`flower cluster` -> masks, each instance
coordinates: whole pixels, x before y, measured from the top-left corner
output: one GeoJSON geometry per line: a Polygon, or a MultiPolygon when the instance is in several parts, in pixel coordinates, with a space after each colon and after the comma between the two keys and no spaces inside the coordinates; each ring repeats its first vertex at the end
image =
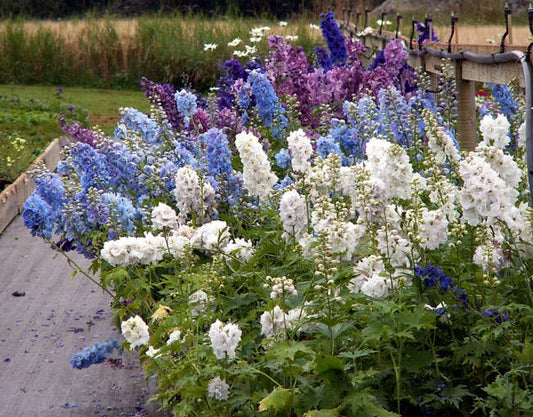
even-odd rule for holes
{"type": "Polygon", "coordinates": [[[86,348],[81,352],[74,355],[70,361],[73,368],[80,369],[88,368],[92,365],[102,363],[108,359],[108,355],[114,352],[114,350],[120,348],[120,344],[113,339],[109,339],[100,344],[96,343],[90,348],[86,348]]]}
{"type": "MultiPolygon", "coordinates": [[[[36,170],[36,192],[27,200],[23,218],[33,234],[49,239],[59,237],[63,251],[71,247],[93,258],[92,270],[100,273],[102,287],[111,292],[122,332],[131,349],[138,348],[148,373],[157,376],[160,400],[178,416],[254,415],[259,410],[282,415],[420,415],[433,408],[439,415],[491,415],[492,411],[526,415],[530,410],[522,375],[529,371],[527,335],[530,331],[533,227],[524,157],[525,126],[518,129],[520,118],[494,112],[503,105],[491,105],[479,124],[479,143],[475,151],[462,150],[455,138],[455,105],[435,103],[427,78],[406,66],[407,54],[400,41],[392,40],[367,68],[358,58],[364,48],[355,40],[343,38],[330,12],[321,22],[328,50],[312,58],[280,36],[269,36],[269,57],[242,63],[235,58],[223,64],[218,90],[205,99],[191,92],[143,80],[143,89],[153,105],[149,115],[125,108],[113,139],[98,133],[67,146],[57,174],[36,170]],[[507,407],[501,399],[515,394],[516,404],[507,407]],[[141,317],[150,317],[150,328],[141,317]]],[[[440,100],[445,93],[453,101],[452,82],[437,85],[440,100]]],[[[252,44],[266,37],[267,27],[251,32],[252,44]]]]}
{"type": "Polygon", "coordinates": [[[242,332],[236,324],[230,323],[225,324],[217,319],[211,326],[209,330],[209,335],[214,353],[217,359],[223,359],[228,358],[230,359],[235,358],[237,346],[241,340],[242,332]]]}

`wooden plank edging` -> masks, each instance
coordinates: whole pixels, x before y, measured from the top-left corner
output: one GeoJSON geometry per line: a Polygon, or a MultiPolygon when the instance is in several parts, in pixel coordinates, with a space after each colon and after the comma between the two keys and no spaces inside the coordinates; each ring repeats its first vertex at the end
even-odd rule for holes
{"type": "MultiPolygon", "coordinates": [[[[4,231],[14,218],[22,212],[24,203],[31,194],[35,188],[35,183],[27,173],[22,173],[16,180],[0,193],[0,234],[4,231]]],[[[60,152],[64,145],[68,143],[67,137],[60,137],[51,142],[40,156],[36,159],[34,163],[40,161],[44,162],[45,166],[51,171],[55,170],[60,159],[60,152]]]]}

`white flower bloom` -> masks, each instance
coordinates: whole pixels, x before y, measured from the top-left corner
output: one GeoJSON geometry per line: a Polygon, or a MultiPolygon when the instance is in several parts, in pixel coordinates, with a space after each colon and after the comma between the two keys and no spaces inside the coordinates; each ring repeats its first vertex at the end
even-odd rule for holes
{"type": "Polygon", "coordinates": [[[176,341],[181,342],[181,331],[178,329],[177,329],[170,333],[170,334],[168,339],[166,343],[166,345],[170,345],[176,341]]]}
{"type": "Polygon", "coordinates": [[[294,285],[293,280],[284,276],[279,277],[268,277],[266,278],[272,282],[272,290],[269,296],[273,299],[279,298],[283,296],[292,295],[297,295],[297,291],[294,285]]]}
{"type": "Polygon", "coordinates": [[[369,297],[381,299],[386,297],[389,293],[389,288],[388,283],[389,279],[380,275],[374,275],[370,278],[361,285],[360,292],[368,296],[369,297]]]}
{"type": "Polygon", "coordinates": [[[312,23],[310,24],[309,25],[310,29],[315,30],[320,30],[320,26],[312,23]]]}
{"type": "Polygon", "coordinates": [[[256,46],[253,46],[245,45],[245,56],[255,55],[257,53],[257,49],[256,46]]]}
{"type": "Polygon", "coordinates": [[[484,156],[485,160],[489,163],[492,169],[497,172],[500,177],[509,187],[517,188],[520,182],[522,173],[516,162],[511,156],[504,153],[503,150],[495,146],[483,146],[481,145],[476,148],[476,152],[484,156]]]}
{"type": "Polygon", "coordinates": [[[391,266],[395,267],[409,267],[410,263],[409,256],[411,253],[411,243],[400,235],[396,229],[385,230],[385,228],[380,228],[377,233],[378,247],[382,255],[388,257],[391,266]]]}
{"type": "Polygon", "coordinates": [[[100,254],[102,258],[114,266],[125,266],[138,263],[147,265],[154,264],[163,258],[163,254],[168,250],[163,236],[155,236],[146,231],[144,237],[122,237],[117,240],[105,242],[100,254]]]}
{"type": "Polygon", "coordinates": [[[167,237],[167,246],[169,251],[174,258],[182,258],[185,253],[190,246],[190,239],[180,235],[173,233],[172,235],[167,237]]]}
{"type": "Polygon", "coordinates": [[[229,243],[230,236],[227,224],[225,221],[216,220],[211,222],[210,222],[203,225],[196,230],[190,241],[191,245],[195,248],[199,249],[212,250],[219,248],[223,248],[229,243]]]}
{"type": "Polygon", "coordinates": [[[261,315],[260,320],[262,331],[261,329],[261,334],[267,338],[271,338],[275,337],[283,339],[285,338],[285,333],[286,329],[285,324],[285,320],[286,316],[284,312],[280,307],[276,305],[272,311],[266,311],[261,315]]]}
{"type": "Polygon", "coordinates": [[[251,259],[255,251],[251,241],[240,238],[236,238],[235,240],[229,242],[224,248],[224,253],[233,255],[242,262],[246,263],[251,259]]]}
{"type": "Polygon", "coordinates": [[[513,209],[518,193],[514,188],[508,186],[491,167],[487,161],[477,153],[470,153],[468,157],[459,163],[459,172],[464,182],[463,187],[459,192],[459,201],[463,210],[463,220],[468,223],[475,226],[485,219],[490,225],[497,219],[502,219],[508,211],[513,209]]]}
{"type": "Polygon", "coordinates": [[[518,136],[517,145],[522,148],[525,148],[526,146],[526,125],[525,120],[520,126],[518,130],[518,136]]]}
{"type": "Polygon", "coordinates": [[[497,271],[501,269],[508,264],[503,251],[500,245],[495,242],[488,241],[481,245],[477,247],[473,257],[473,262],[481,267],[485,271],[497,271]]]}
{"type": "Polygon", "coordinates": [[[122,334],[126,340],[131,344],[131,348],[147,345],[149,341],[149,328],[140,316],[136,315],[121,323],[121,330],[122,334]]]}
{"type": "Polygon", "coordinates": [[[235,47],[242,43],[242,40],[240,38],[236,38],[226,44],[230,47],[235,47]]]}
{"type": "Polygon", "coordinates": [[[287,139],[289,149],[291,156],[291,163],[293,170],[302,173],[307,173],[311,168],[310,159],[313,154],[313,148],[310,139],[302,129],[299,129],[290,133],[287,139]]]}
{"type": "Polygon", "coordinates": [[[348,283],[348,288],[351,292],[356,293],[361,292],[361,286],[373,276],[383,274],[385,271],[385,266],[381,257],[377,255],[371,255],[361,259],[354,268],[354,272],[358,275],[356,277],[351,279],[349,285],[348,283]]]}
{"type": "Polygon", "coordinates": [[[366,28],[359,32],[357,34],[358,37],[363,37],[371,34],[374,33],[374,29],[371,27],[366,27],[366,28]]]}
{"type": "Polygon", "coordinates": [[[178,169],[175,180],[176,187],[174,193],[179,211],[179,218],[180,224],[185,223],[187,216],[190,212],[198,212],[201,210],[203,201],[202,196],[202,191],[200,183],[200,179],[197,173],[192,166],[187,165],[178,169]]]}
{"type": "Polygon", "coordinates": [[[439,165],[444,165],[448,161],[456,163],[461,159],[460,151],[456,147],[454,142],[452,139],[442,126],[439,126],[435,115],[428,110],[424,109],[423,115],[426,126],[426,135],[428,139],[428,147],[430,151],[439,165]]]}
{"type": "Polygon", "coordinates": [[[205,45],[204,43],[203,50],[206,51],[211,51],[215,50],[218,46],[217,44],[213,43],[206,43],[205,45]]]}
{"type": "Polygon", "coordinates": [[[151,218],[153,228],[157,230],[161,230],[165,228],[173,229],[178,225],[176,212],[169,206],[161,202],[157,206],[152,209],[151,218]]]}
{"type": "Polygon", "coordinates": [[[436,249],[447,240],[448,221],[444,213],[439,209],[431,211],[424,208],[422,211],[422,217],[419,232],[421,239],[420,246],[426,249],[436,249]]]}
{"type": "Polygon", "coordinates": [[[234,52],[233,50],[233,55],[234,55],[239,58],[248,56],[248,53],[246,51],[236,50],[234,52]]]}
{"type": "Polygon", "coordinates": [[[261,36],[253,36],[255,37],[250,37],[249,41],[253,43],[257,43],[262,41],[263,37],[261,36]]]}
{"type": "Polygon", "coordinates": [[[226,381],[217,376],[208,383],[208,396],[215,399],[219,401],[226,400],[229,398],[229,386],[226,381]]]}
{"type": "Polygon", "coordinates": [[[299,37],[296,35],[287,35],[283,38],[286,38],[284,39],[290,42],[293,41],[297,41],[299,37]]]}
{"type": "Polygon", "coordinates": [[[257,137],[250,133],[242,132],[236,135],[235,144],[240,156],[241,161],[243,165],[243,175],[244,185],[250,195],[259,197],[260,201],[266,201],[271,193],[273,186],[277,183],[278,178],[271,170],[270,162],[261,145],[257,137]]]}
{"type": "Polygon", "coordinates": [[[197,317],[202,312],[206,310],[208,301],[208,296],[203,290],[198,290],[189,296],[189,303],[192,307],[191,312],[192,317],[197,317]]]}
{"type": "Polygon", "coordinates": [[[156,358],[161,355],[159,353],[160,351],[160,349],[157,349],[150,345],[147,351],[146,350],[146,355],[151,358],[156,358]]]}
{"type": "Polygon", "coordinates": [[[307,230],[307,206],[304,197],[299,194],[296,190],[291,190],[284,193],[280,200],[279,213],[283,224],[284,236],[287,241],[294,239],[299,240],[307,230]]]}
{"type": "Polygon", "coordinates": [[[280,27],[285,27],[287,26],[287,22],[285,21],[279,21],[278,24],[280,27]]]}
{"type": "Polygon", "coordinates": [[[359,243],[366,230],[366,229],[363,225],[354,223],[335,220],[326,229],[326,234],[327,244],[332,254],[341,255],[341,259],[348,261],[350,261],[358,249],[359,243]]]}
{"type": "Polygon", "coordinates": [[[500,149],[504,149],[510,142],[509,132],[510,124],[506,117],[502,114],[499,114],[495,119],[490,115],[485,115],[480,123],[480,131],[482,135],[482,140],[481,144],[488,146],[493,145],[500,149]]]}
{"type": "Polygon", "coordinates": [[[386,194],[390,198],[396,198],[407,199],[411,197],[412,188],[413,170],[406,151],[398,145],[387,141],[383,139],[373,138],[367,143],[366,150],[368,159],[366,166],[373,176],[375,176],[383,181],[386,194]]]}
{"type": "Polygon", "coordinates": [[[242,333],[237,324],[230,323],[226,324],[217,319],[211,326],[209,331],[209,335],[214,353],[217,359],[223,359],[227,357],[231,359],[236,357],[235,351],[239,342],[240,342],[242,333]]]}

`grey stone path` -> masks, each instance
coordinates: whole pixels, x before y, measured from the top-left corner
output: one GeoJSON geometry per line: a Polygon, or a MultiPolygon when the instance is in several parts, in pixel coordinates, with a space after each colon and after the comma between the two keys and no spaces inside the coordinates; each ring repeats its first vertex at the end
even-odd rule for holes
{"type": "MultiPolygon", "coordinates": [[[[109,300],[97,286],[81,276],[71,277],[72,270],[63,255],[54,252],[41,239],[32,237],[18,216],[0,236],[0,417],[60,417],[71,416],[112,417],[125,416],[159,417],[167,414],[157,411],[157,405],[146,402],[153,392],[153,382],[148,386],[135,355],[127,353],[122,355],[114,354],[113,358],[120,359],[117,364],[104,363],[82,370],[73,369],[69,363],[70,358],[85,347],[112,337],[121,343],[123,339],[118,330],[113,326],[109,300]],[[17,297],[13,295],[17,291],[26,295],[17,297]]],[[[83,257],[75,256],[76,261],[84,265],[89,265],[83,257]]]]}

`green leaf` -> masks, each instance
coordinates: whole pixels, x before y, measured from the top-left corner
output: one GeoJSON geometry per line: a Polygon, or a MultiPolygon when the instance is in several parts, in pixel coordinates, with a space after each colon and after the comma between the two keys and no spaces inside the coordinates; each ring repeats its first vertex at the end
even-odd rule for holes
{"type": "Polygon", "coordinates": [[[529,364],[533,363],[533,344],[531,343],[526,342],[526,343],[521,352],[518,352],[515,354],[517,358],[518,359],[523,362],[529,364]]]}
{"type": "Polygon", "coordinates": [[[436,314],[431,314],[422,306],[413,311],[404,311],[400,312],[398,316],[401,323],[405,325],[409,328],[413,328],[418,329],[424,327],[432,327],[432,324],[436,318],[436,314]]]}
{"type": "Polygon", "coordinates": [[[344,372],[344,363],[338,358],[334,356],[327,356],[317,361],[315,369],[317,373],[321,374],[328,371],[337,371],[344,372]]]}
{"type": "Polygon", "coordinates": [[[277,342],[268,353],[267,356],[271,358],[277,359],[281,359],[285,361],[289,360],[294,362],[297,357],[310,356],[314,356],[314,351],[303,343],[289,340],[277,342]]]}
{"type": "Polygon", "coordinates": [[[263,412],[272,409],[276,412],[279,412],[288,408],[291,404],[293,395],[291,391],[285,388],[281,387],[276,387],[269,395],[261,400],[259,404],[258,412],[263,412]]]}
{"type": "Polygon", "coordinates": [[[236,309],[253,303],[257,300],[257,295],[253,293],[246,293],[244,294],[239,294],[233,297],[228,297],[229,309],[230,310],[236,309]]]}
{"type": "Polygon", "coordinates": [[[338,408],[333,409],[313,410],[309,411],[304,414],[304,417],[335,417],[340,415],[340,407],[336,407],[338,408]]]}

